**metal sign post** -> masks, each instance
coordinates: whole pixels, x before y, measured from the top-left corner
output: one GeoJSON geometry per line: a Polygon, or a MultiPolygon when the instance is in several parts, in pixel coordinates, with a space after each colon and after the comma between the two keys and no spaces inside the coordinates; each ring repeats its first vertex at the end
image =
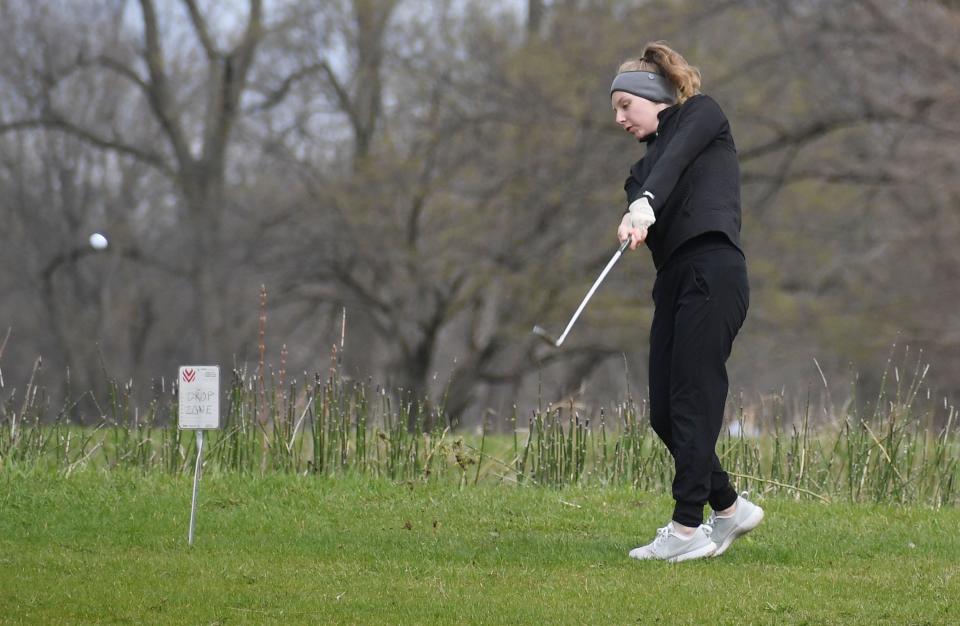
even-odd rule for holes
{"type": "Polygon", "coordinates": [[[191,547],[194,542],[196,513],[199,483],[202,469],[203,439],[204,430],[196,430],[197,449],[198,447],[193,486],[191,509],[190,521],[188,537],[188,543],[191,547]]]}
{"type": "Polygon", "coordinates": [[[204,430],[219,429],[219,366],[181,366],[178,378],[179,384],[178,425],[181,430],[196,430],[197,456],[194,477],[188,543],[192,546],[194,542],[196,513],[200,478],[202,473],[204,430]]]}

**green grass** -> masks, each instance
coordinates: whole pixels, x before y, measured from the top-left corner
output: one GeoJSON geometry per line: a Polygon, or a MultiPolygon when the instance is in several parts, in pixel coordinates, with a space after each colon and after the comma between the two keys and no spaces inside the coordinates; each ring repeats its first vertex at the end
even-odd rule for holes
{"type": "MultiPolygon", "coordinates": [[[[210,471],[256,476],[274,473],[331,477],[363,475],[372,479],[489,486],[503,483],[547,487],[627,487],[650,492],[667,492],[673,476],[673,460],[650,426],[645,400],[631,397],[600,407],[542,404],[528,415],[486,416],[480,431],[471,436],[438,404],[365,381],[344,379],[335,367],[327,375],[285,383],[282,376],[267,379],[243,369],[233,370],[221,400],[221,429],[208,432],[204,464],[210,471]]],[[[876,398],[864,403],[854,395],[837,409],[831,401],[818,408],[811,403],[811,389],[802,403],[788,402],[783,394],[768,399],[757,413],[732,400],[729,426],[741,425],[739,436],[726,431],[716,445],[723,467],[747,488],[765,495],[861,503],[944,506],[960,505],[960,433],[957,407],[936,400],[924,382],[927,369],[920,360],[904,374],[889,360],[876,398]]],[[[109,380],[109,392],[98,400],[91,391],[56,406],[33,375],[26,389],[0,398],[0,472],[28,468],[58,472],[69,478],[75,471],[112,470],[190,475],[196,451],[194,433],[177,429],[177,393],[163,381],[149,384],[153,399],[144,407],[135,403],[134,383],[109,380]],[[80,404],[93,404],[95,415],[80,413],[80,404]]]]}
{"type": "MultiPolygon", "coordinates": [[[[239,372],[226,397],[227,415],[221,429],[208,432],[204,464],[212,470],[247,475],[278,473],[330,476],[359,475],[388,480],[436,480],[461,484],[518,483],[546,487],[628,487],[655,492],[669,490],[674,462],[649,425],[645,403],[632,400],[617,404],[611,411],[556,407],[536,411],[524,421],[510,414],[506,434],[481,430],[476,436],[449,428],[437,407],[426,409],[408,401],[396,409],[384,391],[371,403],[369,384],[346,384],[337,378],[305,387],[300,395],[292,387],[278,402],[265,403],[239,372]]],[[[851,403],[844,412],[818,425],[812,424],[810,404],[792,420],[782,420],[782,406],[775,405],[764,432],[752,437],[723,433],[716,450],[726,470],[748,487],[768,495],[800,496],[820,500],[943,506],[960,505],[960,431],[955,427],[956,407],[949,407],[944,424],[938,424],[931,399],[918,400],[919,384],[912,384],[906,393],[898,388],[889,400],[881,395],[875,409],[865,412],[851,403]]],[[[110,412],[93,425],[79,425],[62,410],[53,416],[42,394],[28,394],[32,400],[18,405],[15,393],[0,405],[0,470],[29,467],[63,472],[66,477],[79,470],[98,469],[189,474],[196,453],[194,433],[178,430],[169,393],[157,399],[142,414],[132,402],[129,387],[112,386],[110,412]]]]}
{"type": "Polygon", "coordinates": [[[158,473],[79,471],[67,478],[61,473],[7,470],[0,475],[0,623],[346,624],[688,624],[951,624],[960,623],[960,509],[766,499],[766,523],[719,558],[675,565],[630,561],[625,554],[670,517],[670,498],[621,487],[554,489],[484,485],[462,489],[439,482],[395,482],[362,477],[317,478],[274,473],[261,477],[209,473],[201,485],[196,546],[187,547],[191,477],[158,473]]]}

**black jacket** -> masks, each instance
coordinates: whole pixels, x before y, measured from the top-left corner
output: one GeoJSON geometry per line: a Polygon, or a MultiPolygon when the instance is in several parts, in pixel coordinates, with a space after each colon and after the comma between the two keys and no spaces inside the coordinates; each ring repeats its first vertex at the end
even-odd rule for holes
{"type": "Polygon", "coordinates": [[[631,167],[625,186],[628,205],[645,194],[649,198],[657,221],[649,229],[646,243],[651,251],[655,266],[660,269],[681,244],[703,233],[717,231],[724,233],[733,245],[742,250],[740,240],[741,213],[740,198],[740,174],[736,151],[728,120],[714,99],[702,94],[693,96],[680,105],[673,105],[659,112],[658,132],[641,139],[648,144],[645,156],[631,167]]]}

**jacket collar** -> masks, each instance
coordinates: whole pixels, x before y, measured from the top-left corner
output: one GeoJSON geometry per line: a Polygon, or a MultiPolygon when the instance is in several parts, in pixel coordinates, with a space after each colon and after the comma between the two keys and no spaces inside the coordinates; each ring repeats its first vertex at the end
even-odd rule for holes
{"type": "MultiPolygon", "coordinates": [[[[670,106],[658,112],[657,116],[658,118],[658,129],[662,127],[662,125],[680,109],[681,104],[678,103],[670,106]]],[[[659,130],[637,140],[642,143],[651,143],[656,139],[659,133],[659,130]]]]}

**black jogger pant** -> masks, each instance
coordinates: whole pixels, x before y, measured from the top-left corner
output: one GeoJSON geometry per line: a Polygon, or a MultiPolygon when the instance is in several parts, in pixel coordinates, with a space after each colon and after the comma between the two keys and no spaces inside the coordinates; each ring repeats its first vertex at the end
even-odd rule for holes
{"type": "Polygon", "coordinates": [[[672,520],[693,528],[703,522],[703,506],[708,502],[713,510],[726,509],[736,501],[737,495],[716,455],[715,448],[722,426],[728,386],[725,363],[730,354],[733,341],[744,321],[749,303],[749,289],[745,260],[741,252],[724,239],[708,236],[689,241],[658,272],[653,291],[655,310],[650,339],[649,375],[651,424],[676,461],[672,493],[676,502],[672,520]]]}

